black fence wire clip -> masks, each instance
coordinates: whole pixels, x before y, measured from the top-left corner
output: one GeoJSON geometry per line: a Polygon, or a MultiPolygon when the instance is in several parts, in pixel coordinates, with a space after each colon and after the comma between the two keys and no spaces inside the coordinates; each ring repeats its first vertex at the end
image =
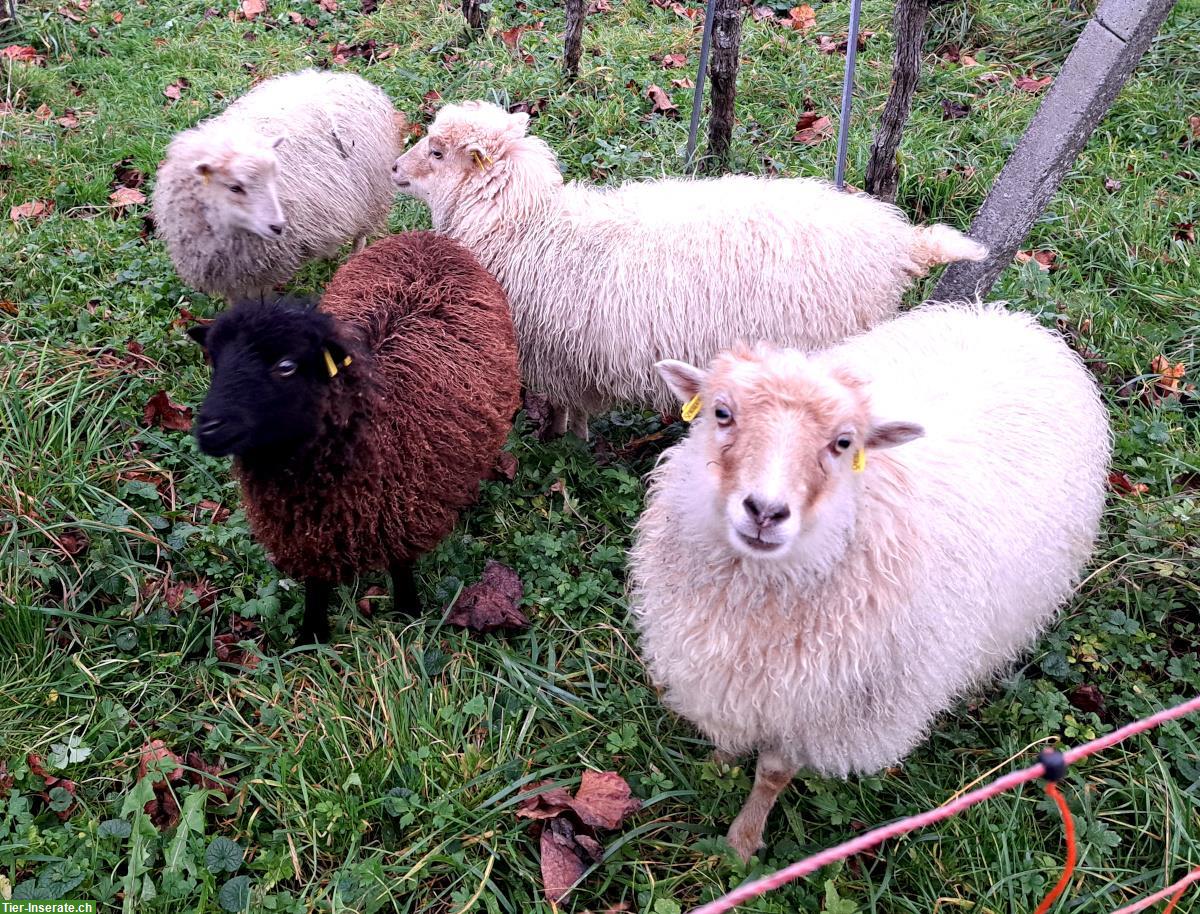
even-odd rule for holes
{"type": "Polygon", "coordinates": [[[1067,775],[1068,765],[1061,751],[1051,748],[1044,748],[1039,754],[1038,758],[1043,767],[1043,779],[1050,783],[1056,783],[1064,779],[1067,775]]]}

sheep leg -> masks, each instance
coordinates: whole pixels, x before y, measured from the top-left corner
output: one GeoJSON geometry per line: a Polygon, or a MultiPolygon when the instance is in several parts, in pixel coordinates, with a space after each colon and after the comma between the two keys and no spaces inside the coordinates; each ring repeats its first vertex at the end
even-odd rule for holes
{"type": "Polygon", "coordinates": [[[305,582],[305,602],[303,622],[297,636],[297,644],[324,643],[329,640],[330,632],[328,613],[328,608],[332,593],[332,586],[329,582],[308,577],[305,582]]]}
{"type": "Polygon", "coordinates": [[[415,582],[411,565],[397,562],[392,564],[390,570],[393,587],[393,607],[395,611],[408,616],[418,616],[422,613],[422,609],[415,582]]]}
{"type": "Polygon", "coordinates": [[[568,406],[550,403],[551,415],[550,433],[556,437],[564,435],[568,429],[568,422],[570,415],[568,406]]]}
{"type": "Polygon", "coordinates": [[[791,782],[797,770],[795,766],[789,764],[779,753],[772,751],[762,751],[758,757],[754,787],[728,832],[727,841],[743,862],[747,862],[763,845],[763,835],[767,819],[780,794],[791,782]]]}
{"type": "Polygon", "coordinates": [[[570,407],[570,429],[571,433],[581,440],[585,442],[589,440],[588,413],[584,410],[577,406],[570,407]]]}

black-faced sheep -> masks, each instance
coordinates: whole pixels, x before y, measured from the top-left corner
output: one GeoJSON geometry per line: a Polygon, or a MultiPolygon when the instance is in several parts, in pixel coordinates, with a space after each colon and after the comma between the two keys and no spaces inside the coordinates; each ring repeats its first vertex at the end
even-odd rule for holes
{"type": "Polygon", "coordinates": [[[191,331],[212,360],[212,387],[197,416],[196,433],[202,451],[233,456],[252,530],[286,574],[306,581],[303,639],[328,639],[327,607],[332,585],[364,571],[391,569],[397,604],[410,611],[417,605],[410,564],[449,533],[460,511],[476,498],[479,483],[494,466],[518,406],[519,384],[514,333],[504,291],[465,248],[442,236],[420,232],[387,237],[351,258],[333,277],[317,309],[305,309],[288,302],[242,304],[222,314],[211,327],[191,331]]]}
{"type": "Polygon", "coordinates": [[[653,365],[667,356],[703,363],[741,339],[765,339],[809,349],[835,343],[894,314],[904,291],[934,264],[985,256],[986,249],[948,226],[913,227],[899,210],[865,195],[845,194],[822,181],[734,176],[713,180],[668,179],[627,183],[610,189],[564,182],[554,154],[543,140],[525,134],[529,118],[483,102],[444,106],[424,138],[395,163],[395,179],[401,190],[429,204],[434,227],[466,244],[505,286],[513,309],[526,384],[552,399],[560,432],[569,426],[585,438],[588,415],[626,402],[666,412],[676,405],[653,365]]]}
{"type": "Polygon", "coordinates": [[[395,110],[386,95],[376,86],[353,74],[309,70],[268,79],[231,105],[225,112],[175,136],[159,169],[152,202],[157,234],[163,238],[181,279],[196,289],[230,299],[255,298],[291,277],[307,259],[330,257],[347,241],[363,244],[367,236],[383,230],[396,193],[388,172],[401,145],[395,110]]]}
{"type": "Polygon", "coordinates": [[[1072,592],[1094,544],[1104,505],[1111,432],[1095,381],[1066,344],[1026,315],[991,309],[931,305],[815,356],[764,347],[721,355],[708,370],[664,361],[661,373],[684,402],[698,397],[700,413],[688,436],[657,467],[631,556],[632,607],[648,669],[670,707],[693,722],[728,755],[758,751],[756,784],[729,832],[730,844],[746,859],[760,846],[768,811],[799,767],[830,777],[878,771],[903,759],[963,689],[987,679],[1026,648],[1072,592]]]}

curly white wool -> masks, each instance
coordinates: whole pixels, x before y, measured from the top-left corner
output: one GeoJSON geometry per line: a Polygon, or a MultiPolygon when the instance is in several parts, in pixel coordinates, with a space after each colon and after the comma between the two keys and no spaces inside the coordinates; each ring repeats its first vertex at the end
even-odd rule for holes
{"type": "MultiPolygon", "coordinates": [[[[770,802],[798,767],[833,777],[878,770],[902,760],[964,689],[996,673],[1026,647],[1072,592],[1091,553],[1103,510],[1110,441],[1108,419],[1092,376],[1062,341],[1027,315],[974,306],[926,306],[830,350],[807,357],[789,350],[721,356],[702,384],[702,399],[727,382],[742,392],[737,421],[752,424],[752,411],[796,408],[798,429],[814,411],[811,390],[827,392],[831,402],[860,402],[862,421],[907,420],[924,426],[925,436],[885,451],[866,450],[867,468],[856,474],[835,459],[815,477],[833,487],[813,521],[815,541],[804,541],[804,519],[794,549],[780,557],[754,557],[732,545],[725,501],[732,470],[718,466],[712,417],[705,414],[657,466],[631,555],[631,601],[645,661],[668,706],[696,724],[721,749],[734,755],[756,750],[769,756],[768,774],[784,775],[782,783],[760,791],[770,802]]],[[[730,839],[746,856],[758,838],[736,824],[730,839]]]]}
{"type": "Polygon", "coordinates": [[[586,434],[586,416],[624,402],[667,411],[675,403],[653,367],[664,356],[704,362],[740,339],[768,339],[806,349],[834,343],[895,313],[904,290],[933,264],[985,256],[985,249],[948,226],[913,228],[900,211],[864,195],[844,195],[823,181],[732,176],[713,180],[664,179],[604,188],[564,183],[554,154],[542,139],[524,135],[528,118],[481,102],[443,107],[426,137],[396,162],[396,183],[430,205],[434,227],[466,244],[501,281],[512,303],[527,385],[548,395],[558,411],[570,407],[574,431],[586,434]]]}
{"type": "Polygon", "coordinates": [[[332,257],[345,242],[364,243],[368,236],[383,231],[396,193],[389,171],[401,144],[395,109],[383,90],[353,74],[308,70],[265,80],[221,114],[176,135],[159,170],[152,201],[157,233],[165,242],[181,279],[195,288],[233,300],[258,293],[290,278],[307,259],[332,257]]]}

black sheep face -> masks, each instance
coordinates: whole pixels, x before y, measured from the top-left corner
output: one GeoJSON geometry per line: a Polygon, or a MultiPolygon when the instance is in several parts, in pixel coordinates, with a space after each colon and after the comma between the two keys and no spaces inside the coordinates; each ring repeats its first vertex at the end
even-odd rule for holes
{"type": "Polygon", "coordinates": [[[201,451],[214,456],[281,458],[298,451],[317,434],[320,407],[333,376],[348,361],[344,345],[338,340],[333,319],[328,315],[285,299],[262,304],[242,304],[222,314],[210,327],[193,327],[188,334],[205,349],[212,367],[212,380],[209,392],[196,417],[195,432],[201,451]]]}

